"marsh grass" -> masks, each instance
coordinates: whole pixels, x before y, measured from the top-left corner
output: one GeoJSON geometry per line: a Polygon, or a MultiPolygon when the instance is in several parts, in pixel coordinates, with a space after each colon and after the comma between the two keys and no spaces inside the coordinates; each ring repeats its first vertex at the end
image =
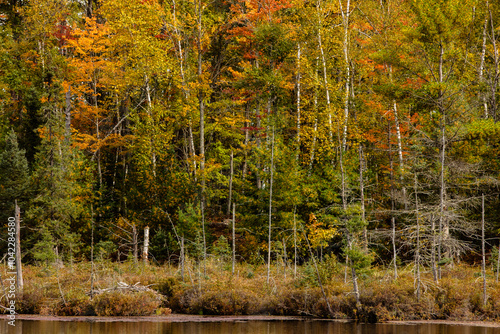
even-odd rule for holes
{"type": "MultiPolygon", "coordinates": [[[[231,275],[231,268],[213,257],[207,261],[205,273],[197,261],[188,261],[183,282],[177,267],[166,265],[162,266],[104,261],[95,265],[94,286],[99,289],[114,287],[120,282],[149,286],[155,292],[108,292],[89,298],[91,263],[83,262],[69,266],[50,267],[24,266],[25,287],[23,296],[16,296],[17,313],[56,315],[166,315],[172,311],[178,313],[217,315],[243,315],[258,314],[310,316],[328,318],[347,318],[370,322],[378,322],[391,320],[439,319],[462,320],[489,320],[500,321],[500,285],[491,278],[488,282],[488,302],[483,304],[481,279],[477,277],[478,268],[462,265],[447,269],[439,283],[433,283],[430,273],[423,274],[423,287],[420,301],[416,297],[412,266],[401,269],[397,280],[393,280],[384,268],[375,268],[359,282],[361,307],[357,308],[351,282],[344,283],[344,275],[339,264],[330,259],[328,263],[324,263],[320,273],[333,314],[329,311],[316,279],[307,264],[299,268],[296,279],[291,268],[285,270],[281,264],[272,268],[270,283],[266,283],[266,265],[251,266],[243,263],[236,266],[235,275],[231,275]],[[57,281],[59,275],[60,291],[57,281]]],[[[0,304],[6,305],[6,296],[2,295],[0,304]]]]}

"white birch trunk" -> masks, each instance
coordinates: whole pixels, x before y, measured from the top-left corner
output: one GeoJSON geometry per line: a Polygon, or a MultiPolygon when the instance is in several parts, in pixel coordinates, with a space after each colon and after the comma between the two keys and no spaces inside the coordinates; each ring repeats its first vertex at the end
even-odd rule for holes
{"type": "Polygon", "coordinates": [[[301,71],[301,60],[300,62],[301,54],[301,48],[300,43],[298,43],[297,50],[297,105],[297,137],[296,142],[297,140],[297,146],[296,159],[298,162],[300,153],[301,129],[301,71]]]}
{"type": "Polygon", "coordinates": [[[323,71],[323,77],[325,88],[327,104],[328,117],[329,129],[329,134],[330,140],[333,144],[333,126],[331,106],[330,92],[328,83],[327,72],[326,62],[324,50],[322,44],[322,33],[321,35],[322,28],[322,24],[321,15],[322,17],[321,8],[321,1],[319,0],[317,2],[318,27],[318,44],[320,51],[322,63],[323,71]]]}
{"type": "MultiPolygon", "coordinates": [[[[145,75],[146,92],[146,96],[148,107],[147,112],[151,122],[155,123],[154,122],[152,111],[152,102],[150,90],[149,79],[147,75],[145,75]]],[[[157,162],[156,154],[154,136],[154,132],[149,135],[151,136],[150,145],[151,145],[150,150],[151,156],[152,170],[154,178],[156,178],[156,160],[157,162]]]]}
{"type": "MultiPolygon", "coordinates": [[[[175,34],[177,37],[177,41],[173,44],[177,46],[176,51],[178,55],[179,62],[179,66],[182,82],[182,89],[186,102],[189,96],[189,91],[187,87],[185,72],[184,67],[184,52],[182,46],[181,39],[181,35],[177,27],[177,16],[176,18],[177,11],[176,9],[177,5],[176,0],[173,0],[173,26],[175,34]]],[[[194,158],[196,154],[194,143],[191,115],[189,118],[189,131],[188,129],[189,137],[189,147],[190,153],[189,155],[192,160],[193,168],[193,173],[196,181],[196,176],[197,164],[194,158]]]]}
{"type": "Polygon", "coordinates": [[[487,3],[490,18],[491,32],[491,37],[493,46],[494,54],[494,64],[495,66],[492,86],[491,99],[492,99],[491,104],[491,112],[494,119],[496,120],[497,99],[496,98],[498,84],[499,78],[499,54],[498,50],[496,46],[496,36],[495,34],[496,28],[494,24],[492,12],[489,6],[489,0],[487,3]]]}
{"type": "Polygon", "coordinates": [[[350,7],[350,0],[347,0],[346,9],[345,13],[343,10],[342,2],[343,1],[339,0],[339,3],[342,15],[344,29],[343,50],[345,65],[346,77],[345,92],[344,111],[343,128],[342,145],[341,149],[345,150],[346,146],[347,133],[349,112],[349,101],[351,77],[351,72],[349,56],[349,29],[350,7]]]}
{"type": "Polygon", "coordinates": [[[149,263],[148,262],[149,244],[149,226],[147,226],[144,230],[144,239],[143,252],[142,257],[145,264],[149,263]]]}
{"type": "MultiPolygon", "coordinates": [[[[483,37],[481,55],[480,60],[479,77],[479,81],[482,82],[484,81],[484,67],[486,51],[487,36],[487,32],[488,18],[485,18],[485,20],[483,30],[483,37]]],[[[483,95],[484,114],[485,118],[488,118],[488,109],[487,100],[485,95],[483,95]]]]}
{"type": "Polygon", "coordinates": [[[394,114],[397,139],[398,150],[399,166],[399,177],[402,189],[403,203],[406,211],[407,207],[407,202],[406,197],[407,199],[406,188],[403,182],[403,175],[404,163],[403,156],[402,139],[400,126],[398,114],[397,104],[395,100],[394,99],[393,104],[394,114]]]}

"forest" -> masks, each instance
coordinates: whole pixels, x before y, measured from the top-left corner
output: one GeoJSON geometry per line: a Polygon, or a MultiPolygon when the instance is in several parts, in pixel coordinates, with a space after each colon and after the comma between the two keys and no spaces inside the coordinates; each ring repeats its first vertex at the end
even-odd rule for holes
{"type": "Polygon", "coordinates": [[[37,268],[82,265],[99,260],[111,266],[130,262],[177,267],[182,279],[222,260],[230,272],[243,265],[258,268],[268,285],[282,271],[296,278],[298,270],[310,270],[319,283],[330,316],[334,315],[321,281],[336,271],[352,289],[356,305],[360,305],[359,284],[374,277],[373,267],[396,279],[406,273],[418,299],[424,293],[425,275],[433,287],[463,264],[482,271],[474,279],[498,284],[500,261],[500,102],[500,1],[493,0],[225,0],[0,0],[0,220],[5,231],[1,249],[7,249],[7,225],[17,203],[20,209],[22,262],[37,268]]]}

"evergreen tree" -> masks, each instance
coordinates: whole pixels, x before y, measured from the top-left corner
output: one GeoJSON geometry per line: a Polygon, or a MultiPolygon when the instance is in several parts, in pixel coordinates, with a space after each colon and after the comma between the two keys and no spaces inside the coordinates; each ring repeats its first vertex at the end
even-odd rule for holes
{"type": "Polygon", "coordinates": [[[29,188],[29,174],[28,163],[25,154],[25,150],[20,149],[15,132],[11,129],[5,136],[3,140],[0,144],[1,149],[0,154],[0,219],[6,222],[8,217],[13,217],[14,213],[14,201],[16,200],[23,211],[29,197],[30,186],[29,188]]]}

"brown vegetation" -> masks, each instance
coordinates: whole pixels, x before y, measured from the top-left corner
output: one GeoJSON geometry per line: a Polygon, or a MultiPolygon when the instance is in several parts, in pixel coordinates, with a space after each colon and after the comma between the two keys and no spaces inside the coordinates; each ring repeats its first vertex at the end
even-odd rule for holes
{"type": "MultiPolygon", "coordinates": [[[[132,315],[166,315],[172,311],[179,313],[217,315],[248,315],[257,314],[310,316],[328,318],[347,318],[370,322],[397,320],[445,319],[452,320],[500,320],[500,285],[490,280],[488,287],[488,303],[483,307],[482,294],[482,282],[478,278],[478,268],[462,265],[446,269],[440,284],[434,284],[430,273],[424,277],[424,288],[420,301],[416,298],[412,268],[402,270],[397,280],[393,280],[391,275],[383,269],[372,269],[360,282],[360,307],[356,307],[355,297],[352,293],[350,282],[344,283],[344,276],[339,272],[329,275],[323,283],[333,314],[329,314],[328,308],[320,289],[312,276],[308,276],[308,266],[300,267],[296,279],[290,269],[285,278],[283,268],[273,267],[270,283],[266,285],[266,268],[262,266],[253,267],[241,264],[236,267],[235,276],[223,265],[214,261],[207,264],[206,277],[193,263],[188,267],[187,274],[183,283],[176,267],[168,266],[160,267],[129,262],[121,264],[109,262],[99,264],[95,277],[95,288],[105,289],[115,286],[119,283],[150,285],[155,291],[129,291],[113,290],[90,297],[90,263],[82,263],[60,268],[27,266],[25,270],[25,288],[23,296],[16,296],[17,312],[26,314],[123,316],[132,315]],[[57,280],[56,269],[59,274],[60,290],[57,280]]],[[[1,304],[6,305],[5,295],[1,300],[1,304]]]]}

